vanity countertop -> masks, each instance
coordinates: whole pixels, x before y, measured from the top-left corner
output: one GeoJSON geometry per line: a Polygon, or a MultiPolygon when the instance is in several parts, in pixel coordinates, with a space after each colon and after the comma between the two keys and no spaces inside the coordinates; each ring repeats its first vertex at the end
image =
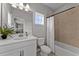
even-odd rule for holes
{"type": "Polygon", "coordinates": [[[36,40],[38,38],[34,36],[29,36],[27,37],[23,37],[11,38],[3,39],[5,40],[0,40],[0,46],[10,44],[19,42],[32,40],[36,40]]]}

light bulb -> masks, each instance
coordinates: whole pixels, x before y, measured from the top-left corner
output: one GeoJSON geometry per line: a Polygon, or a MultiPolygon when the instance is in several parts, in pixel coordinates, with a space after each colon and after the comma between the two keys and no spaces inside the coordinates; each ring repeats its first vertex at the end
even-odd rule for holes
{"type": "Polygon", "coordinates": [[[19,5],[19,9],[23,10],[22,9],[24,8],[20,6],[19,5]]]}
{"type": "Polygon", "coordinates": [[[30,10],[30,8],[29,4],[26,4],[25,10],[26,9],[30,10]]]}
{"type": "Polygon", "coordinates": [[[24,9],[26,11],[31,11],[31,9],[29,5],[30,4],[26,4],[26,6],[23,5],[23,3],[11,3],[12,7],[21,9],[22,11],[24,9]]]}
{"type": "Polygon", "coordinates": [[[17,6],[19,6],[19,3],[14,4],[17,6]]]}
{"type": "Polygon", "coordinates": [[[25,9],[25,11],[30,11],[27,9],[25,9]]]}
{"type": "Polygon", "coordinates": [[[19,9],[21,9],[21,11],[24,7],[23,3],[20,3],[19,5],[19,9]]]}
{"type": "Polygon", "coordinates": [[[19,6],[24,7],[23,3],[20,3],[19,6]]]}
{"type": "Polygon", "coordinates": [[[14,3],[13,2],[12,7],[17,8],[16,4],[14,3]]]}

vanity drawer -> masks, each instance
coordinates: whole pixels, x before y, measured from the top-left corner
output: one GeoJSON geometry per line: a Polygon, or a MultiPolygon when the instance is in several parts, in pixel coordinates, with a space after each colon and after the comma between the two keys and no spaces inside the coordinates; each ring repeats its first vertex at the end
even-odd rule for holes
{"type": "Polygon", "coordinates": [[[0,46],[0,53],[2,53],[10,50],[19,49],[26,46],[36,45],[36,40],[30,40],[26,41],[23,41],[10,44],[8,44],[0,46]]]}

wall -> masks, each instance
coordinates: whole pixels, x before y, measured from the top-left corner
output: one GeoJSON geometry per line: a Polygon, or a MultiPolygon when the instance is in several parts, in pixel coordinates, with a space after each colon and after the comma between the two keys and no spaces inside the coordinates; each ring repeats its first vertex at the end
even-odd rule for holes
{"type": "MultiPolygon", "coordinates": [[[[7,26],[8,22],[8,11],[12,16],[12,21],[14,16],[20,18],[24,19],[25,21],[24,31],[26,32],[27,31],[30,33],[32,33],[32,24],[33,16],[32,12],[28,13],[24,11],[22,11],[18,9],[13,8],[7,3],[3,3],[2,6],[2,23],[3,27],[6,23],[7,26]]],[[[1,10],[0,13],[1,15],[1,10]]],[[[0,19],[1,21],[1,17],[0,19]]],[[[0,24],[1,24],[1,23],[0,22],[0,24]]]]}
{"type": "Polygon", "coordinates": [[[1,25],[1,2],[0,4],[0,27],[1,25]]]}
{"type": "MultiPolygon", "coordinates": [[[[10,5],[9,5],[6,3],[2,3],[2,26],[9,24],[8,23],[8,12],[10,12],[11,14],[11,9],[10,5]]],[[[1,13],[0,12],[0,14],[1,14],[1,13]]]]}
{"type": "MultiPolygon", "coordinates": [[[[11,15],[12,13],[12,18],[14,16],[24,19],[25,21],[26,26],[24,28],[26,29],[23,31],[29,31],[27,32],[32,33],[33,30],[33,35],[37,35],[37,37],[45,37],[45,33],[46,29],[45,31],[45,25],[43,26],[39,26],[32,23],[34,19],[33,20],[33,13],[36,13],[34,12],[38,12],[44,14],[46,16],[51,13],[53,12],[48,8],[48,7],[43,5],[43,4],[38,3],[34,3],[30,4],[30,6],[33,12],[32,14],[32,12],[29,13],[15,8],[12,8],[9,4],[5,3],[4,2],[3,9],[3,22],[2,20],[3,25],[7,24],[8,22],[7,23],[8,17],[9,16],[7,15],[9,11],[11,15]],[[41,35],[39,35],[40,32],[41,35]],[[36,31],[37,31],[37,32],[36,33],[36,31]]],[[[45,21],[46,21],[46,20],[45,19],[45,21]]]]}
{"type": "Polygon", "coordinates": [[[2,4],[2,26],[5,26],[8,22],[7,23],[8,17],[8,13],[7,15],[8,11],[7,4],[3,3],[2,4]]]}
{"type": "MultiPolygon", "coordinates": [[[[32,34],[38,37],[45,37],[45,33],[46,29],[45,31],[45,25],[41,26],[42,25],[37,25],[31,22],[33,22],[34,21],[33,16],[35,16],[31,13],[28,13],[24,11],[22,11],[18,9],[12,8],[12,14],[18,17],[20,17],[26,20],[26,29],[25,27],[26,31],[28,31],[34,33],[32,34]],[[31,31],[31,30],[32,30],[33,31],[31,31]]],[[[31,3],[33,4],[30,4],[31,10],[32,8],[33,13],[37,12],[41,13],[45,15],[45,17],[52,12],[49,8],[43,5],[38,3],[39,4],[35,3],[31,3]]],[[[46,20],[45,19],[45,21],[46,21],[46,20]]]]}
{"type": "Polygon", "coordinates": [[[32,27],[33,17],[33,13],[31,12],[27,12],[14,8],[12,8],[12,14],[13,18],[16,17],[22,19],[24,23],[24,32],[28,32],[30,35],[32,32],[32,27]]]}
{"type": "Polygon", "coordinates": [[[31,3],[30,6],[33,12],[39,12],[45,15],[46,16],[50,15],[50,14],[54,12],[49,8],[41,3],[31,3]]]}
{"type": "Polygon", "coordinates": [[[64,43],[69,44],[73,46],[79,47],[79,6],[73,9],[62,13],[55,16],[55,38],[56,40],[64,43]]]}
{"type": "Polygon", "coordinates": [[[35,20],[33,20],[33,35],[37,37],[45,38],[45,24],[43,25],[35,24],[35,20]]]}
{"type": "MultiPolygon", "coordinates": [[[[36,4],[33,3],[31,4],[30,5],[30,6],[33,11],[33,12],[37,12],[42,13],[45,17],[51,13],[53,12],[46,6],[40,3],[34,3],[36,4]]],[[[46,27],[46,18],[45,20],[45,24],[43,25],[37,25],[33,23],[33,35],[38,36],[36,37],[41,37],[45,38],[45,34],[46,30],[45,31],[46,27]]],[[[34,20],[33,21],[34,23],[34,20]]]]}
{"type": "MultiPolygon", "coordinates": [[[[33,18],[33,35],[37,37],[41,37],[45,38],[45,30],[46,32],[45,27],[45,23],[44,21],[44,25],[35,24],[35,20],[33,18]]],[[[35,14],[32,15],[35,17],[35,14]]]]}

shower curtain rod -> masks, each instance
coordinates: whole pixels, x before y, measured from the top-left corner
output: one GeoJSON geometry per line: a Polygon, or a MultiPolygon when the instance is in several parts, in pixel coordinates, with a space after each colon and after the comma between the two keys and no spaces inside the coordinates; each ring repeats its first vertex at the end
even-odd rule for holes
{"type": "Polygon", "coordinates": [[[59,14],[65,12],[74,8],[76,7],[72,7],[70,8],[65,10],[57,13],[49,16],[45,18],[48,18],[59,14]]]}

